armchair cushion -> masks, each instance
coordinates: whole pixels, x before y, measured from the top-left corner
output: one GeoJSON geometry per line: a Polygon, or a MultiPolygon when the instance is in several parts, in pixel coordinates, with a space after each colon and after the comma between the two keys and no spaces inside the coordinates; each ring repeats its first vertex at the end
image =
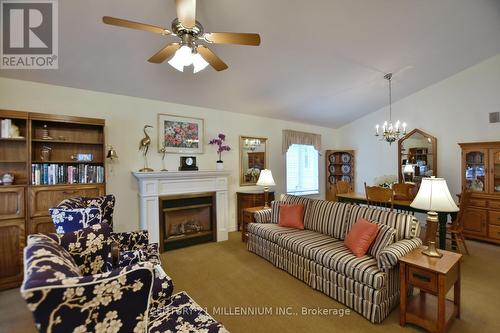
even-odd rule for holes
{"type": "Polygon", "coordinates": [[[413,238],[411,239],[405,239],[392,244],[383,249],[379,254],[377,258],[378,267],[383,270],[387,270],[395,267],[398,263],[399,258],[403,257],[403,256],[422,245],[422,240],[419,238],[413,238]]]}
{"type": "Polygon", "coordinates": [[[52,239],[46,235],[40,234],[28,235],[27,246],[24,253],[25,259],[25,276],[33,277],[25,281],[24,287],[29,288],[36,287],[40,285],[51,285],[56,284],[62,279],[75,277],[79,277],[81,273],[79,268],[72,256],[52,239]]]}
{"type": "Polygon", "coordinates": [[[107,272],[110,266],[111,256],[110,258],[111,246],[109,240],[111,232],[111,227],[106,224],[94,224],[96,225],[73,232],[61,234],[50,234],[46,236],[51,238],[59,245],[69,253],[76,263],[80,270],[81,274],[86,275],[102,273],[107,272]]]}
{"type": "Polygon", "coordinates": [[[64,233],[76,231],[93,225],[101,222],[101,210],[98,208],[93,208],[89,207],[85,208],[78,208],[62,209],[58,207],[49,209],[49,212],[52,218],[57,233],[64,233]]]}
{"type": "Polygon", "coordinates": [[[97,197],[83,197],[81,198],[83,202],[85,207],[92,207],[99,208],[102,213],[102,222],[109,224],[112,228],[113,224],[113,217],[115,202],[115,196],[111,194],[103,196],[97,197]]]}
{"type": "Polygon", "coordinates": [[[228,331],[219,323],[214,319],[202,308],[190,298],[188,294],[184,292],[180,292],[172,297],[171,302],[165,310],[153,316],[149,326],[149,333],[178,332],[193,332],[216,333],[228,333],[228,331]]]}
{"type": "Polygon", "coordinates": [[[66,333],[71,332],[121,332],[125,333],[134,332],[145,332],[148,321],[148,302],[153,281],[153,267],[147,263],[114,270],[107,273],[90,276],[82,276],[59,279],[57,285],[44,285],[42,280],[38,280],[39,270],[31,270],[30,263],[37,262],[37,254],[30,258],[31,254],[27,254],[28,272],[25,276],[25,280],[21,289],[21,293],[33,315],[40,332],[66,333]],[[39,281],[38,285],[31,284],[32,280],[39,281]]]}

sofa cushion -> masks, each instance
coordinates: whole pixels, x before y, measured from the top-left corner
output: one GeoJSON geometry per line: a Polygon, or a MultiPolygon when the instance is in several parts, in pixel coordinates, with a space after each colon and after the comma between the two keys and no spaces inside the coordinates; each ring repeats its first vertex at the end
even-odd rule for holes
{"type": "Polygon", "coordinates": [[[279,235],[283,234],[300,232],[303,230],[292,228],[282,227],[277,224],[271,223],[267,224],[251,223],[247,225],[247,230],[250,234],[254,234],[264,239],[272,242],[277,243],[278,237],[279,235]]]}
{"type": "Polygon", "coordinates": [[[290,205],[292,204],[281,204],[279,210],[279,226],[288,227],[299,229],[304,229],[304,205],[302,204],[290,205]]]}
{"type": "Polygon", "coordinates": [[[279,201],[273,201],[271,205],[272,212],[272,216],[271,223],[276,223],[276,225],[279,221],[279,205],[282,204],[303,204],[305,208],[305,214],[307,214],[309,203],[313,200],[306,197],[290,195],[283,195],[279,201]]]}
{"type": "Polygon", "coordinates": [[[349,248],[357,257],[361,257],[365,255],[377,236],[379,228],[379,224],[371,223],[364,219],[359,219],[353,226],[346,236],[344,242],[345,246],[349,248]]]}
{"type": "Polygon", "coordinates": [[[363,218],[370,221],[390,226],[396,230],[396,241],[417,237],[420,231],[420,225],[414,216],[407,214],[396,213],[396,212],[385,210],[359,206],[352,206],[350,210],[348,221],[345,232],[346,233],[351,230],[352,226],[358,219],[363,218]]]}
{"type": "Polygon", "coordinates": [[[343,203],[320,200],[311,200],[306,214],[304,218],[304,224],[306,229],[322,233],[338,239],[344,239],[344,231],[349,212],[351,205],[343,203]]]}
{"type": "Polygon", "coordinates": [[[374,257],[367,255],[358,258],[344,245],[343,241],[335,239],[330,236],[308,230],[304,230],[296,232],[276,234],[275,236],[278,240],[278,246],[314,261],[340,274],[342,274],[356,281],[364,284],[376,289],[380,289],[386,286],[387,275],[378,268],[377,261],[374,257]]]}

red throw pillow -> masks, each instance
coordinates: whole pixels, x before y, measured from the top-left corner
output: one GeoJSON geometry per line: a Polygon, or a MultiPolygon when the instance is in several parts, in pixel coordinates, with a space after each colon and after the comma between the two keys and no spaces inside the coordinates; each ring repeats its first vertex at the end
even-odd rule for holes
{"type": "Polygon", "coordinates": [[[279,216],[278,225],[283,227],[287,227],[299,229],[304,229],[303,216],[304,218],[304,205],[300,204],[292,205],[283,204],[279,206],[279,216]]]}
{"type": "Polygon", "coordinates": [[[364,219],[360,218],[352,227],[348,234],[346,236],[344,242],[345,246],[351,250],[357,257],[361,257],[366,254],[369,248],[376,238],[378,233],[379,225],[370,222],[364,219]]]}

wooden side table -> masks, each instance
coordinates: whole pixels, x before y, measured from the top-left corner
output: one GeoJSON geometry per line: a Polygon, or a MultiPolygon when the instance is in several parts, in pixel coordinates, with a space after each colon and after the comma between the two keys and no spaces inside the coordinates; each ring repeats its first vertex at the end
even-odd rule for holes
{"type": "MultiPolygon", "coordinates": [[[[237,215],[238,231],[241,230],[243,222],[243,211],[245,208],[249,208],[261,206],[265,205],[264,195],[264,191],[258,190],[260,191],[242,191],[236,192],[237,198],[237,215]]],[[[269,191],[269,202],[274,201],[274,191],[269,191]]]]}
{"type": "Polygon", "coordinates": [[[254,215],[255,212],[264,209],[264,206],[259,206],[257,207],[246,208],[242,210],[243,214],[241,229],[242,237],[242,242],[246,242],[248,237],[247,228],[248,223],[252,223],[255,222],[254,215]]]}
{"type": "Polygon", "coordinates": [[[460,264],[461,254],[440,250],[443,254],[443,258],[435,258],[429,257],[421,253],[424,248],[420,248],[414,250],[400,259],[400,283],[401,287],[400,298],[400,325],[404,326],[408,322],[419,326],[430,332],[441,333],[447,331],[455,318],[460,318],[460,264]],[[415,287],[420,289],[420,295],[409,298],[407,293],[408,287],[415,287]],[[446,295],[452,286],[454,287],[454,301],[446,300],[446,295]]]}

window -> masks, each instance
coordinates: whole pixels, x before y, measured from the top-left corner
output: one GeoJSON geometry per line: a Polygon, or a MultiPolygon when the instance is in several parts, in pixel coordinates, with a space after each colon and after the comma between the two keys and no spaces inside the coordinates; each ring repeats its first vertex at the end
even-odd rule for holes
{"type": "Polygon", "coordinates": [[[319,194],[319,176],[318,151],[311,145],[292,144],[289,148],[286,154],[286,165],[287,193],[289,194],[300,195],[319,194]]]}

